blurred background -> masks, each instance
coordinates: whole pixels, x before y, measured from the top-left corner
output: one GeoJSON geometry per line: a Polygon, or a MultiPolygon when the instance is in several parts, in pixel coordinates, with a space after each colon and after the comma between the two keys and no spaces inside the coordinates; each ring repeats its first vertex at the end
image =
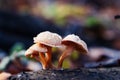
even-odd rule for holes
{"type": "MultiPolygon", "coordinates": [[[[0,0],[0,72],[5,71],[14,74],[18,73],[18,72],[34,70],[40,70],[41,68],[41,64],[37,61],[26,58],[24,55],[25,50],[29,48],[33,43],[33,37],[34,37],[39,33],[45,31],[49,31],[57,33],[63,37],[63,39],[66,35],[71,34],[75,34],[79,36],[80,38],[86,42],[89,49],[89,54],[85,56],[84,55],[80,55],[79,52],[75,51],[73,53],[69,58],[65,60],[63,64],[63,68],[70,68],[72,69],[82,67],[92,68],[97,67],[113,67],[120,66],[120,18],[115,18],[116,15],[120,15],[120,0],[108,0],[110,1],[104,0],[0,0]]],[[[56,66],[57,60],[59,56],[55,53],[60,53],[61,55],[61,51],[55,48],[53,50],[53,62],[56,66]]]]}

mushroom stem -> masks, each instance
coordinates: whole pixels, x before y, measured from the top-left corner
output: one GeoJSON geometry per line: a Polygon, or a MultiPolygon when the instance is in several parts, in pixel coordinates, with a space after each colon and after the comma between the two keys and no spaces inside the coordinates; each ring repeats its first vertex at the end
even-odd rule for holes
{"type": "MultiPolygon", "coordinates": [[[[39,53],[39,56],[34,56],[34,58],[42,64],[43,69],[44,69],[48,68],[46,66],[46,61],[44,57],[44,54],[43,53],[39,53]]],[[[33,55],[32,54],[32,56],[33,56],[33,55]]]]}
{"type": "Polygon", "coordinates": [[[42,65],[43,69],[47,69],[47,65],[44,53],[39,53],[40,60],[42,65]]]}
{"type": "Polygon", "coordinates": [[[69,56],[70,56],[74,49],[73,47],[67,47],[66,49],[62,54],[59,59],[58,66],[58,68],[61,68],[62,66],[62,64],[65,58],[69,56]]]}
{"type": "Polygon", "coordinates": [[[45,53],[46,59],[46,61],[49,68],[53,68],[52,63],[52,56],[51,51],[52,53],[52,48],[51,47],[47,47],[48,50],[46,54],[45,53]]]}

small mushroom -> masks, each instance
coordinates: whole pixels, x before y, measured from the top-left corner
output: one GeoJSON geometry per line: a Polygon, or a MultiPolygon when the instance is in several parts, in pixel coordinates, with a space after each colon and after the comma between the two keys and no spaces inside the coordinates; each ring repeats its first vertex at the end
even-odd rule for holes
{"type": "Polygon", "coordinates": [[[88,53],[88,51],[86,43],[77,36],[73,34],[67,36],[62,40],[62,44],[66,46],[66,49],[62,54],[59,59],[58,66],[58,68],[61,68],[62,66],[62,64],[65,58],[69,56],[70,56],[73,51],[73,50],[77,50],[81,53],[88,53]]]}
{"type": "Polygon", "coordinates": [[[38,43],[42,45],[43,47],[47,48],[47,51],[45,55],[47,64],[48,64],[48,68],[53,68],[54,67],[51,62],[53,61],[51,61],[52,55],[52,47],[60,47],[61,45],[62,37],[59,35],[58,34],[47,31],[43,32],[41,32],[41,33],[36,36],[38,37],[34,37],[34,43],[38,43]]]}
{"type": "Polygon", "coordinates": [[[46,70],[47,66],[44,54],[45,52],[46,54],[47,50],[45,47],[41,46],[41,44],[34,44],[25,52],[25,56],[29,57],[34,58],[39,61],[40,61],[43,67],[44,70],[45,68],[46,70]]]}

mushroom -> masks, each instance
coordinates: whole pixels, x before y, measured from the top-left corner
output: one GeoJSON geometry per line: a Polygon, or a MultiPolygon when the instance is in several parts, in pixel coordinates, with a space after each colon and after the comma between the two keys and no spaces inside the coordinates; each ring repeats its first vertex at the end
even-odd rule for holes
{"type": "Polygon", "coordinates": [[[47,66],[48,64],[48,68],[53,68],[54,67],[51,62],[53,61],[51,61],[52,55],[52,47],[60,47],[61,45],[62,37],[59,35],[58,34],[47,31],[43,32],[42,32],[35,37],[34,38],[34,43],[38,43],[42,45],[43,47],[47,48],[47,51],[45,55],[47,66]]]}
{"type": "Polygon", "coordinates": [[[47,50],[45,47],[41,46],[41,44],[40,44],[36,43],[38,44],[34,44],[25,52],[25,56],[29,57],[34,58],[39,61],[40,61],[44,70],[45,68],[46,70],[47,66],[44,54],[45,52],[46,54],[47,50]]]}
{"type": "Polygon", "coordinates": [[[61,68],[62,66],[62,64],[65,58],[71,55],[74,50],[77,50],[81,53],[88,53],[88,51],[86,43],[82,40],[76,35],[72,34],[71,34],[67,36],[62,40],[62,44],[66,46],[66,49],[62,54],[59,59],[58,66],[58,68],[61,68]]]}

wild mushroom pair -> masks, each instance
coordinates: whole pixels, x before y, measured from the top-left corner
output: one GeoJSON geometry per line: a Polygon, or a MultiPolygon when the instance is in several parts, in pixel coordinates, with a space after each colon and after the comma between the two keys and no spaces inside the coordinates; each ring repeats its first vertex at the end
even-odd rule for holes
{"type": "Polygon", "coordinates": [[[30,47],[26,52],[25,55],[31,57],[35,58],[36,60],[40,61],[43,67],[43,69],[53,69],[55,68],[51,61],[52,53],[52,47],[59,47],[63,45],[67,47],[66,48],[65,50],[60,57],[58,63],[58,67],[56,68],[60,69],[58,68],[62,68],[62,64],[65,58],[69,56],[70,56],[74,49],[75,49],[81,52],[82,53],[86,53],[88,52],[86,43],[77,36],[73,34],[66,36],[63,40],[61,36],[55,33],[50,32],[48,31],[44,31],[46,32],[41,32],[41,33],[37,35],[38,36],[34,38],[34,42],[35,44],[30,47]]]}
{"type": "Polygon", "coordinates": [[[61,40],[62,40],[61,36],[58,35],[58,34],[47,31],[43,32],[41,32],[41,33],[37,35],[38,36],[34,38],[34,42],[35,44],[30,47],[25,53],[25,55],[29,57],[34,58],[39,61],[40,61],[43,67],[43,69],[46,69],[55,68],[52,64],[51,60],[52,56],[52,47],[59,47],[61,44],[61,40]]]}

